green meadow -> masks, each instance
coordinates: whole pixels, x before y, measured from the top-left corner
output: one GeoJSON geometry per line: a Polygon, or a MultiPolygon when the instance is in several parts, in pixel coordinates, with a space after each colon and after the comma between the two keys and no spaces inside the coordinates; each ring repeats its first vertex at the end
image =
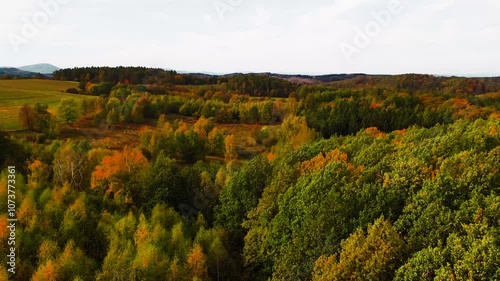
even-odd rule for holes
{"type": "Polygon", "coordinates": [[[38,80],[32,79],[28,80],[20,79],[18,80],[0,80],[0,131],[12,131],[22,129],[18,117],[19,110],[22,105],[27,104],[33,105],[38,102],[49,105],[49,112],[54,113],[62,98],[71,97],[78,99],[86,97],[82,95],[67,94],[64,91],[69,88],[76,88],[79,83],[73,82],[46,80],[38,80]]]}

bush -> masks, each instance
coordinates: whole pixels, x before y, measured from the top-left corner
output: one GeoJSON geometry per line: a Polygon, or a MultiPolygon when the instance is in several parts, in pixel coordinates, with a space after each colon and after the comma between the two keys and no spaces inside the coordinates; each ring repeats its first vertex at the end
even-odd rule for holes
{"type": "Polygon", "coordinates": [[[79,94],[79,90],[75,88],[69,88],[64,92],[71,94],[79,94]]]}
{"type": "Polygon", "coordinates": [[[46,139],[46,135],[44,134],[37,134],[36,137],[36,142],[40,144],[43,144],[44,143],[46,139]]]}

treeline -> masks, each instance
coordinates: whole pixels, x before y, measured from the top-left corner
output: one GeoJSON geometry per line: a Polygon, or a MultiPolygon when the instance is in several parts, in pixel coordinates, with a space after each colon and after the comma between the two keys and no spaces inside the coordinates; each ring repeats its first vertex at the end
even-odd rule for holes
{"type": "Polygon", "coordinates": [[[288,81],[263,75],[251,74],[245,75],[237,75],[227,78],[227,88],[229,91],[248,95],[252,96],[265,97],[280,97],[284,98],[288,97],[291,93],[297,90],[298,86],[299,85],[288,82],[288,81]]]}
{"type": "Polygon", "coordinates": [[[331,75],[317,76],[266,74],[232,74],[223,76],[199,74],[181,74],[174,71],[154,68],[136,67],[87,67],[85,68],[62,69],[54,72],[53,78],[59,80],[80,81],[80,89],[84,90],[87,83],[99,84],[104,83],[110,83],[111,87],[119,83],[136,85],[140,84],[155,85],[175,85],[179,86],[202,85],[224,85],[225,90],[236,93],[254,96],[281,97],[287,97],[298,89],[300,85],[288,81],[316,81],[335,89],[354,89],[365,88],[404,91],[411,94],[418,93],[448,94],[455,95],[479,95],[487,93],[500,91],[500,77],[484,78],[446,77],[439,76],[415,74],[395,75],[331,75]]]}
{"type": "Polygon", "coordinates": [[[436,93],[458,95],[478,95],[487,93],[500,91],[500,77],[484,78],[448,77],[418,74],[406,74],[402,75],[385,76],[373,75],[359,76],[353,79],[332,83],[332,86],[343,88],[370,88],[393,89],[402,90],[411,93],[436,93]]]}
{"type": "Polygon", "coordinates": [[[223,85],[225,90],[233,93],[244,94],[252,96],[275,97],[288,97],[290,93],[297,89],[297,85],[282,79],[266,76],[268,75],[244,74],[236,74],[223,76],[219,76],[188,74],[180,74],[174,71],[170,71],[159,69],[140,67],[89,67],[86,68],[61,69],[53,73],[53,78],[59,80],[78,81],[80,90],[96,95],[109,95],[111,88],[119,83],[127,85],[136,85],[143,84],[160,86],[173,85],[183,86],[196,85],[223,85]],[[88,89],[90,83],[107,89],[95,92],[88,89]]]}
{"type": "Polygon", "coordinates": [[[47,79],[50,78],[45,75],[38,73],[29,74],[21,75],[17,75],[14,73],[7,73],[0,75],[0,80],[9,80],[28,79],[47,79]]]}
{"type": "Polygon", "coordinates": [[[354,90],[350,89],[340,89],[334,90],[324,86],[304,86],[299,89],[297,97],[302,101],[298,104],[297,114],[306,117],[309,125],[326,137],[334,135],[352,135],[365,128],[375,127],[385,132],[389,132],[403,129],[413,126],[417,126],[430,128],[438,124],[449,124],[456,120],[465,118],[471,120],[479,118],[486,119],[497,112],[499,101],[498,97],[494,95],[490,97],[477,98],[473,96],[463,96],[457,97],[453,95],[439,94],[415,94],[401,93],[393,90],[371,89],[354,90]]]}
{"type": "Polygon", "coordinates": [[[110,83],[114,85],[118,83],[129,84],[149,84],[160,83],[182,85],[210,84],[218,81],[216,80],[205,79],[190,75],[179,74],[174,71],[157,68],[135,67],[85,67],[81,68],[63,69],[53,72],[53,78],[57,80],[72,81],[78,81],[82,83],[110,83]]]}

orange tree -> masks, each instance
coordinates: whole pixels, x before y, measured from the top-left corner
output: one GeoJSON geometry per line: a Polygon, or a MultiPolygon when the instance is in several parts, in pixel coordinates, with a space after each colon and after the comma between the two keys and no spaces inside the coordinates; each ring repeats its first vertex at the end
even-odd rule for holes
{"type": "Polygon", "coordinates": [[[136,198],[141,197],[141,192],[140,188],[142,176],[143,176],[149,165],[148,161],[140,151],[133,148],[125,147],[123,151],[115,151],[112,155],[104,157],[100,165],[98,165],[92,174],[91,183],[91,187],[94,189],[101,189],[105,191],[107,195],[120,196],[130,203],[136,198]]]}

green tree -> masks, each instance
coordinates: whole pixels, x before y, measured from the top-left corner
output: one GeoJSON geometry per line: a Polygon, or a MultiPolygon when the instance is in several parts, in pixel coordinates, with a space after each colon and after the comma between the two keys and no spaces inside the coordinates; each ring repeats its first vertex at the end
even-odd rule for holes
{"type": "Polygon", "coordinates": [[[246,231],[243,229],[242,224],[247,217],[248,212],[256,207],[264,189],[267,184],[272,168],[268,161],[260,156],[244,164],[241,168],[230,180],[226,187],[222,190],[219,198],[220,202],[215,211],[216,221],[216,225],[221,226],[226,228],[235,243],[242,243],[246,231]]]}
{"type": "Polygon", "coordinates": [[[396,272],[394,280],[397,281],[425,280],[430,281],[435,280],[437,273],[438,269],[442,267],[445,264],[446,256],[443,250],[439,248],[428,248],[415,253],[412,257],[406,261],[406,264],[400,267],[396,272]]]}
{"type": "Polygon", "coordinates": [[[209,153],[209,149],[207,147],[207,142],[197,133],[191,130],[184,132],[180,131],[175,134],[175,142],[179,159],[181,159],[187,162],[192,163],[204,159],[207,154],[209,153]]]}
{"type": "Polygon", "coordinates": [[[58,108],[58,115],[59,119],[63,121],[67,124],[74,122],[78,119],[80,115],[79,112],[79,108],[78,104],[76,100],[72,98],[66,98],[62,99],[60,104],[58,108]]]}
{"type": "Polygon", "coordinates": [[[224,156],[225,150],[225,140],[223,132],[216,128],[214,128],[208,135],[208,144],[210,151],[212,155],[220,156],[224,156]]]}
{"type": "Polygon", "coordinates": [[[182,199],[185,199],[186,192],[184,188],[183,178],[181,177],[180,170],[174,160],[172,160],[167,157],[161,152],[156,158],[154,162],[148,170],[143,181],[144,203],[147,210],[152,210],[153,207],[160,203],[166,203],[170,206],[178,206],[182,199]]]}
{"type": "Polygon", "coordinates": [[[51,123],[51,115],[48,110],[48,105],[46,104],[36,103],[34,107],[35,117],[34,129],[39,132],[43,132],[45,133],[49,131],[51,123]]]}
{"type": "Polygon", "coordinates": [[[118,222],[112,224],[110,229],[108,235],[110,241],[107,253],[104,259],[101,270],[97,276],[96,280],[135,280],[136,275],[132,264],[136,256],[136,250],[134,242],[134,237],[137,227],[137,219],[130,211],[129,214],[120,219],[118,222]]]}
{"type": "Polygon", "coordinates": [[[259,122],[260,118],[259,110],[257,105],[252,105],[248,113],[248,122],[251,123],[255,123],[259,122]]]}
{"type": "Polygon", "coordinates": [[[274,103],[272,101],[268,101],[263,104],[260,114],[260,122],[263,124],[268,124],[272,122],[273,116],[274,103]]]}

